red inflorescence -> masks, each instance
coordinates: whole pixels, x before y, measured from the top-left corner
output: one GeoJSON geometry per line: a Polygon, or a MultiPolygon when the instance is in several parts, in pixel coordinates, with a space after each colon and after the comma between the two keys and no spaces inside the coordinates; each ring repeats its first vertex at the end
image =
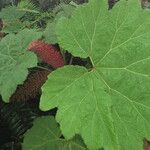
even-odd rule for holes
{"type": "Polygon", "coordinates": [[[44,41],[37,40],[39,41],[33,41],[29,46],[29,50],[35,52],[39,57],[42,61],[50,65],[54,68],[56,69],[57,68],[64,66],[65,64],[64,60],[61,54],[57,48],[53,45],[42,42],[44,41]]]}

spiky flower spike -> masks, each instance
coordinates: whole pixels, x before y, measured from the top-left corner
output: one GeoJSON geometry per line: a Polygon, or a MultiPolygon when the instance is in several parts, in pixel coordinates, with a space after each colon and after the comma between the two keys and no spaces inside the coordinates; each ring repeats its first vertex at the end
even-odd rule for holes
{"type": "Polygon", "coordinates": [[[35,98],[38,93],[40,90],[42,86],[45,82],[47,80],[47,76],[48,76],[50,72],[46,70],[37,70],[36,72],[32,73],[29,74],[27,78],[23,84],[18,86],[15,93],[11,96],[10,100],[11,102],[20,101],[27,101],[27,100],[35,98]]]}
{"type": "Polygon", "coordinates": [[[50,44],[44,43],[43,41],[37,40],[39,41],[33,41],[29,46],[29,50],[35,52],[39,57],[42,61],[50,65],[54,68],[56,69],[57,68],[61,67],[65,65],[65,63],[61,54],[55,46],[50,44]]]}

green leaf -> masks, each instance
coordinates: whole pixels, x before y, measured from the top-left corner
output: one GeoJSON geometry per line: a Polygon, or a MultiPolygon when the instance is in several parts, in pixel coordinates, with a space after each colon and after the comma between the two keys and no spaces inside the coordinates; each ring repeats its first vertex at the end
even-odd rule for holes
{"type": "Polygon", "coordinates": [[[89,4],[78,7],[70,19],[64,18],[60,20],[57,26],[57,33],[60,46],[70,52],[75,56],[86,58],[89,56],[93,64],[93,68],[88,72],[85,68],[74,66],[70,66],[59,69],[50,74],[48,80],[43,87],[43,93],[41,98],[40,107],[43,110],[47,110],[58,106],[57,120],[60,124],[62,132],[66,138],[70,138],[77,133],[81,135],[89,149],[95,150],[103,146],[107,150],[140,150],[144,147],[142,142],[144,137],[150,139],[149,131],[150,133],[150,79],[150,41],[149,43],[150,35],[149,29],[150,23],[150,11],[146,10],[142,10],[140,5],[137,0],[122,0],[110,11],[108,11],[106,0],[90,0],[89,4]]]}
{"type": "Polygon", "coordinates": [[[3,8],[1,12],[0,13],[0,18],[5,21],[9,22],[20,19],[25,13],[26,12],[20,11],[16,6],[13,6],[9,7],[3,8]]]}
{"type": "Polygon", "coordinates": [[[49,117],[49,116],[47,117],[42,117],[35,120],[34,123],[33,127],[25,134],[25,136],[23,144],[23,150],[44,150],[48,149],[53,150],[87,150],[82,140],[79,136],[76,136],[72,139],[68,141],[59,137],[61,137],[61,132],[58,126],[58,125],[53,117],[49,117]]]}
{"type": "Polygon", "coordinates": [[[10,34],[8,35],[0,41],[0,65],[1,63],[0,70],[0,94],[5,102],[8,102],[10,97],[15,91],[18,84],[22,84],[23,82],[26,78],[28,74],[28,68],[35,67],[37,64],[37,58],[35,54],[29,51],[27,51],[29,43],[34,40],[38,39],[41,37],[41,33],[38,32],[34,30],[30,30],[24,29],[26,30],[23,30],[17,34],[10,34]]]}
{"type": "Polygon", "coordinates": [[[24,28],[24,25],[21,21],[17,20],[17,21],[8,22],[6,23],[5,21],[5,24],[3,28],[2,27],[2,32],[9,33],[16,33],[20,31],[24,28]]]}
{"type": "Polygon", "coordinates": [[[56,21],[51,22],[51,21],[48,23],[43,35],[44,35],[45,38],[44,38],[46,42],[53,44],[57,43],[58,42],[57,37],[55,31],[56,21]]]}
{"type": "Polygon", "coordinates": [[[106,87],[102,81],[100,81],[96,72],[89,72],[84,68],[80,67],[68,66],[53,72],[50,74],[49,79],[44,86],[42,96],[41,102],[41,106],[42,110],[47,110],[50,108],[57,107],[59,108],[56,120],[60,122],[63,133],[67,139],[69,139],[74,136],[75,133],[82,133],[86,143],[88,139],[88,146],[94,144],[95,144],[98,149],[99,145],[99,142],[106,142],[105,145],[109,142],[112,143],[111,146],[113,145],[113,137],[112,120],[110,112],[111,101],[110,97],[104,89],[106,89],[106,87]],[[105,122],[101,122],[102,119],[105,122]],[[108,132],[110,134],[104,134],[108,132]]]}
{"type": "Polygon", "coordinates": [[[18,32],[24,27],[23,23],[19,20],[25,13],[25,12],[19,10],[18,7],[14,6],[9,7],[3,8],[1,12],[0,13],[0,18],[2,19],[3,23],[3,27],[2,31],[8,33],[18,32]]]}
{"type": "Polygon", "coordinates": [[[44,32],[45,41],[49,43],[55,44],[59,42],[58,41],[56,34],[56,25],[58,20],[62,17],[67,17],[69,18],[73,12],[75,8],[75,6],[70,4],[66,5],[68,4],[63,4],[63,3],[61,4],[53,10],[53,13],[56,14],[55,18],[52,22],[52,20],[48,22],[47,26],[44,32]]]}

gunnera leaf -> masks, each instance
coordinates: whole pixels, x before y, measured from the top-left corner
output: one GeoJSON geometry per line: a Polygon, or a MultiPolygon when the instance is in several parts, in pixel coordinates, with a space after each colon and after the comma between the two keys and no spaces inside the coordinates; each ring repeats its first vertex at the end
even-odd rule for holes
{"type": "Polygon", "coordinates": [[[0,88],[0,94],[5,102],[8,102],[10,97],[15,91],[18,84],[22,84],[23,82],[26,78],[28,74],[28,68],[35,67],[37,64],[37,58],[35,54],[27,50],[28,48],[29,43],[40,38],[41,37],[41,33],[34,30],[31,30],[25,29],[23,30],[17,34],[10,34],[4,37],[0,42],[0,88]]]}
{"type": "Polygon", "coordinates": [[[82,67],[72,66],[68,66],[57,70],[50,74],[48,80],[43,87],[43,93],[41,98],[40,107],[43,110],[47,110],[56,107],[58,107],[56,118],[60,125],[63,135],[68,139],[77,134],[81,135],[90,150],[96,150],[101,147],[107,150],[139,150],[143,149],[143,138],[150,139],[150,71],[150,34],[149,30],[150,22],[150,11],[142,9],[138,0],[122,0],[115,5],[112,10],[108,11],[107,1],[103,0],[91,0],[87,5],[79,6],[75,11],[70,19],[66,18],[61,19],[57,25],[57,34],[60,46],[70,52],[75,56],[85,58],[89,57],[94,66],[90,71],[82,67]]]}
{"type": "Polygon", "coordinates": [[[23,144],[23,150],[44,150],[48,149],[53,150],[87,150],[87,149],[82,140],[79,136],[76,135],[73,139],[67,141],[67,140],[60,138],[61,136],[61,132],[57,123],[54,118],[55,117],[48,116],[46,117],[37,118],[34,122],[34,123],[33,127],[25,134],[25,136],[23,144]]]}

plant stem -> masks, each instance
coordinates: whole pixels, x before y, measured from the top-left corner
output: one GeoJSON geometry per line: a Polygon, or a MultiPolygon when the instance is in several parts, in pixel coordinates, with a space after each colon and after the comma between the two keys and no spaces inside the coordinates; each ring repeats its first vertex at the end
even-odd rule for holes
{"type": "Polygon", "coordinates": [[[73,57],[72,54],[69,62],[69,65],[71,65],[73,61],[73,57]]]}
{"type": "Polygon", "coordinates": [[[19,11],[23,11],[33,13],[40,14],[40,12],[38,11],[27,9],[25,9],[21,8],[23,9],[18,9],[19,11]]]}
{"type": "Polygon", "coordinates": [[[89,57],[92,64],[93,69],[94,67],[94,63],[91,57],[89,57]]]}
{"type": "Polygon", "coordinates": [[[41,66],[37,66],[37,68],[44,69],[42,70],[53,71],[51,70],[41,66]]]}

